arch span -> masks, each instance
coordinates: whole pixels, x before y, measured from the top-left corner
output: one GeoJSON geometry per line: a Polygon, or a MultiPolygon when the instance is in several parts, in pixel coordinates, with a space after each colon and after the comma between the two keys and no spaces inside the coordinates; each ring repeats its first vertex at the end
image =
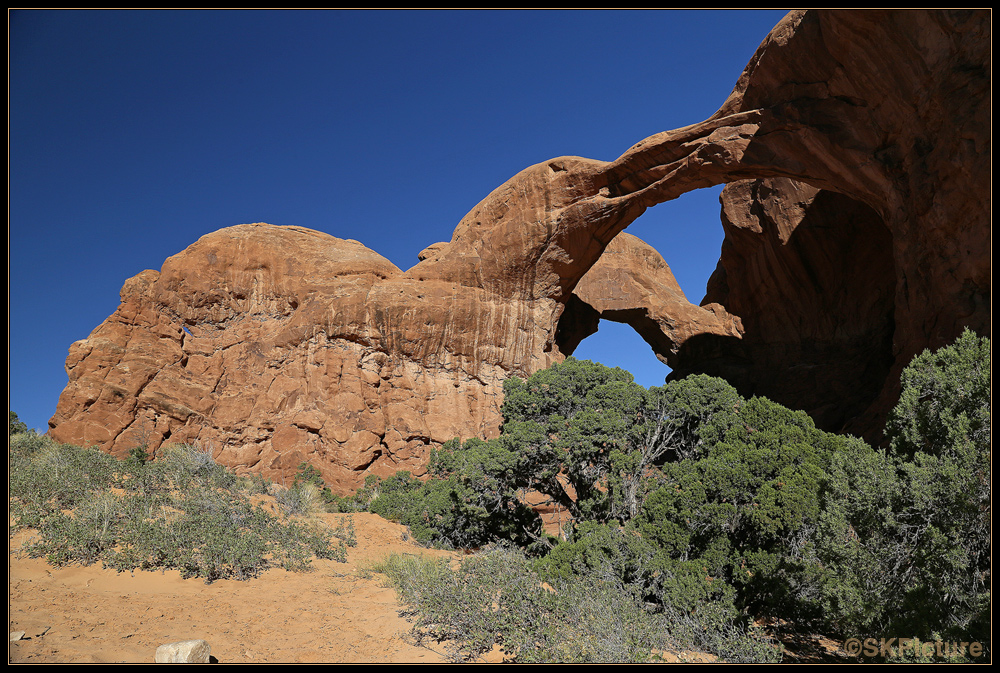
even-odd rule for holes
{"type": "MultiPolygon", "coordinates": [[[[990,17],[988,11],[912,11],[793,11],[766,37],[725,102],[709,120],[643,139],[612,163],[565,156],[527,168],[491,193],[459,223],[450,242],[409,273],[420,279],[445,279],[526,301],[551,301],[553,327],[546,343],[559,342],[577,316],[561,317],[562,311],[574,312],[573,292],[616,236],[647,209],[696,188],[755,179],[772,194],[780,192],[794,211],[802,194],[810,191],[810,211],[844,205],[867,225],[841,226],[830,216],[830,250],[844,250],[844,241],[854,241],[859,254],[847,250],[839,268],[880,276],[868,284],[881,299],[874,302],[885,315],[874,321],[850,316],[844,309],[835,332],[877,334],[879,367],[862,366],[874,392],[868,408],[826,414],[844,421],[858,412],[868,419],[853,428],[875,428],[898,394],[898,374],[918,351],[950,342],[967,326],[982,334],[990,333],[990,124],[990,17]],[[877,251],[875,262],[866,248],[870,231],[877,251]],[[868,328],[857,330],[849,325],[867,320],[868,328]]],[[[681,370],[713,368],[723,374],[726,360],[754,372],[762,343],[778,343],[766,338],[756,344],[724,345],[709,330],[685,350],[681,370]]],[[[714,285],[754,276],[731,259],[714,285]]],[[[758,308],[751,300],[737,310],[732,303],[735,292],[727,292],[727,309],[738,316],[758,308]]],[[[839,405],[833,390],[814,395],[816,406],[839,405]]],[[[872,300],[854,293],[852,310],[864,313],[872,300]]],[[[815,298],[789,307],[804,314],[816,308],[815,298]]],[[[726,190],[730,200],[749,199],[747,191],[726,190]]],[[[765,387],[772,394],[783,398],[780,387],[765,387]]],[[[780,274],[758,282],[780,283],[780,274]]],[[[778,216],[790,224],[797,214],[778,216]]],[[[681,349],[675,339],[666,350],[681,349]]],[[[817,339],[803,335],[803,344],[817,339]]]]}

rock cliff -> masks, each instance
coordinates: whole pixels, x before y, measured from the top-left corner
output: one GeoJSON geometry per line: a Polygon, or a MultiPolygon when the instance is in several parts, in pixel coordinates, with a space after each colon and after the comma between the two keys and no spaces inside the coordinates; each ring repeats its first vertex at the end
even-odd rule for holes
{"type": "Polygon", "coordinates": [[[612,163],[565,156],[527,168],[496,189],[462,219],[449,242],[433,244],[406,273],[359,244],[296,227],[242,225],[207,235],[156,271],[145,271],[124,284],[120,309],[71,351],[66,365],[71,380],[49,425],[54,437],[125,453],[133,444],[196,440],[212,447],[220,462],[277,476],[308,460],[342,491],[357,485],[365,473],[422,469],[429,447],[452,437],[495,434],[503,377],[529,374],[568,355],[601,317],[630,323],[677,372],[706,371],[731,378],[740,388],[809,409],[824,427],[872,433],[896,396],[898,374],[915,352],[951,341],[966,325],[983,334],[990,332],[990,19],[989,12],[791,12],[766,38],[719,111],[706,121],[644,139],[612,163]],[[647,208],[700,187],[732,182],[723,195],[726,242],[702,308],[688,304],[659,255],[622,231],[647,208]]]}

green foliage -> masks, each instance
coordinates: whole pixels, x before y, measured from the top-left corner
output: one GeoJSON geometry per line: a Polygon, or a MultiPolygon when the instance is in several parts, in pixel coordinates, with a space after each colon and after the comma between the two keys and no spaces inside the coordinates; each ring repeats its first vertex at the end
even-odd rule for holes
{"type": "Polygon", "coordinates": [[[128,459],[129,460],[138,465],[144,465],[148,462],[150,458],[148,454],[148,446],[145,444],[132,447],[129,452],[128,459]]]}
{"type": "Polygon", "coordinates": [[[726,382],[699,375],[645,391],[614,371],[570,360],[523,382],[509,382],[510,406],[505,402],[503,435],[496,442],[513,456],[502,461],[517,487],[537,489],[564,504],[575,515],[578,527],[570,544],[557,546],[547,557],[548,572],[565,575],[593,568],[597,560],[610,565],[621,579],[663,605],[688,613],[714,603],[732,619],[739,612],[816,616],[822,611],[818,596],[822,562],[817,558],[814,537],[825,504],[826,472],[833,456],[848,440],[817,430],[809,417],[761,398],[743,400],[726,382]],[[569,386],[571,394],[553,387],[569,386]]]}
{"type": "Polygon", "coordinates": [[[371,510],[410,526],[417,540],[469,547],[495,540],[511,541],[542,555],[536,570],[549,582],[566,582],[584,576],[622,584],[634,601],[647,602],[680,619],[711,612],[719,625],[746,630],[751,615],[776,614],[802,620],[821,620],[825,608],[850,591],[835,589],[840,580],[830,569],[817,533],[830,506],[827,475],[837,453],[851,446],[862,465],[872,450],[861,442],[819,431],[808,416],[760,398],[744,400],[724,381],[699,375],[647,390],[633,383],[629,374],[573,358],[524,380],[506,381],[502,436],[490,441],[449,442],[431,456],[430,471],[435,478],[422,483],[405,474],[366,486],[371,510]],[[567,541],[557,545],[542,536],[536,519],[523,505],[527,491],[542,492],[571,513],[576,524],[567,541]]]}
{"type": "Polygon", "coordinates": [[[991,435],[991,363],[990,340],[966,329],[954,344],[933,352],[926,350],[915,358],[902,374],[900,400],[889,416],[887,431],[894,452],[901,456],[914,456],[917,452],[958,460],[966,460],[969,453],[975,449],[978,454],[989,450],[991,435]]]}
{"type": "Polygon", "coordinates": [[[488,485],[488,490],[507,500],[530,489],[545,494],[580,520],[627,522],[637,514],[650,488],[649,474],[662,464],[696,456],[707,447],[703,430],[709,420],[719,423],[735,414],[741,399],[727,383],[701,375],[647,390],[633,382],[628,372],[570,358],[525,380],[512,378],[505,381],[502,436],[488,443],[473,439],[461,447],[444,448],[431,466],[440,474],[467,474],[472,463],[476,476],[469,482],[488,485]]]}
{"type": "Polygon", "coordinates": [[[9,436],[21,433],[27,433],[29,430],[26,424],[21,421],[20,420],[15,412],[9,410],[9,436]]]}
{"type": "Polygon", "coordinates": [[[257,495],[264,495],[268,493],[271,485],[270,481],[259,474],[249,474],[236,477],[233,488],[248,496],[257,495]]]}
{"type": "Polygon", "coordinates": [[[358,511],[358,508],[342,507],[344,499],[334,494],[327,485],[320,472],[316,467],[306,462],[302,462],[299,466],[291,489],[298,489],[312,497],[313,489],[315,493],[316,505],[328,512],[343,512],[358,511]]]}
{"type": "Polygon", "coordinates": [[[31,432],[12,436],[9,443],[9,467],[10,511],[15,528],[37,527],[43,518],[75,507],[91,493],[107,491],[118,484],[117,471],[119,463],[111,456],[98,451],[57,443],[46,437],[31,432]]]}
{"type": "Polygon", "coordinates": [[[505,539],[533,540],[537,558],[531,570],[550,583],[571,583],[586,576],[593,586],[619,584],[634,602],[656,605],[679,629],[686,619],[712,614],[717,628],[746,629],[751,615],[778,616],[848,635],[944,634],[946,638],[989,640],[990,476],[989,343],[966,333],[953,347],[919,356],[903,375],[903,394],[886,430],[894,452],[876,451],[862,441],[819,431],[809,417],[761,398],[745,400],[718,378],[695,376],[645,391],[625,372],[571,359],[527,379],[506,381],[502,436],[490,441],[449,442],[431,457],[432,480],[422,483],[408,477],[378,484],[372,507],[410,525],[424,541],[445,538],[460,546],[505,539]],[[529,490],[545,494],[572,514],[575,526],[566,542],[546,541],[519,508],[529,490]],[[452,533],[458,528],[475,532],[464,537],[452,533]]]}
{"type": "Polygon", "coordinates": [[[237,482],[237,476],[215,461],[209,449],[188,445],[170,445],[160,449],[158,459],[152,463],[152,474],[159,478],[162,483],[168,483],[178,490],[185,491],[194,486],[206,488],[231,489],[237,482]]]}
{"type": "Polygon", "coordinates": [[[847,441],[816,429],[806,414],[791,411],[758,397],[736,405],[737,411],[715,414],[697,430],[701,437],[716,437],[716,442],[700,450],[699,457],[662,465],[659,484],[650,494],[632,524],[643,541],[649,545],[648,588],[663,604],[691,612],[711,602],[726,610],[728,603],[749,614],[780,614],[802,620],[818,616],[821,612],[816,593],[823,562],[816,557],[815,534],[823,509],[828,467],[832,457],[847,441]]]}
{"type": "Polygon", "coordinates": [[[287,516],[308,516],[319,512],[323,507],[321,492],[313,483],[296,481],[290,488],[275,487],[274,498],[287,516]]]}
{"type": "Polygon", "coordinates": [[[882,563],[896,568],[891,584],[894,595],[894,624],[914,624],[923,637],[938,631],[948,639],[990,641],[991,532],[991,401],[990,384],[991,358],[989,341],[966,330],[956,343],[932,353],[927,351],[916,357],[903,373],[901,400],[891,414],[887,432],[896,455],[899,488],[892,507],[894,515],[884,534],[882,563]]]}
{"type": "Polygon", "coordinates": [[[540,529],[537,515],[520,502],[512,502],[510,508],[496,509],[499,502],[495,496],[481,497],[484,491],[470,487],[468,481],[457,478],[436,479],[422,482],[404,471],[386,479],[371,483],[370,487],[377,490],[368,507],[369,511],[407,526],[416,541],[422,544],[447,547],[474,548],[500,536],[526,543],[525,529],[540,529]]]}
{"type": "Polygon", "coordinates": [[[894,465],[884,451],[876,451],[857,438],[847,438],[839,450],[833,454],[829,468],[824,503],[816,533],[816,554],[823,564],[817,575],[818,593],[814,599],[820,611],[826,618],[823,626],[842,635],[855,636],[859,634],[875,635],[885,632],[886,622],[887,592],[893,569],[880,563],[881,543],[894,518],[893,507],[898,498],[900,486],[894,465]]]}
{"type": "Polygon", "coordinates": [[[102,563],[119,571],[155,568],[176,568],[186,577],[201,577],[208,581],[223,578],[243,579],[255,576],[268,567],[307,570],[313,557],[346,560],[346,545],[354,542],[353,527],[331,530],[311,520],[281,520],[251,502],[250,495],[260,491],[259,479],[238,479],[213,461],[210,453],[191,446],[167,446],[156,461],[139,461],[138,456],[119,461],[97,450],[58,444],[30,433],[17,435],[10,440],[10,506],[15,529],[36,528],[39,535],[21,549],[33,557],[43,556],[55,565],[102,563]]]}
{"type": "Polygon", "coordinates": [[[836,453],[828,472],[826,503],[817,535],[817,553],[825,564],[819,600],[833,627],[843,633],[918,637],[929,640],[990,642],[990,567],[991,543],[989,342],[967,331],[952,346],[918,355],[903,373],[901,397],[886,426],[892,453],[876,452],[854,440],[836,453]]]}
{"type": "Polygon", "coordinates": [[[299,464],[293,483],[307,483],[321,489],[326,487],[326,484],[317,468],[307,462],[303,462],[299,464]]]}

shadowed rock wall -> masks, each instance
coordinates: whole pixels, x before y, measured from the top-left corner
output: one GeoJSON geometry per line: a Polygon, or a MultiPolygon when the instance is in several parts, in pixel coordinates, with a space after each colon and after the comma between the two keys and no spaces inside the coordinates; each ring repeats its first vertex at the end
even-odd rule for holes
{"type": "Polygon", "coordinates": [[[892,370],[896,277],[890,232],[873,209],[846,196],[783,178],[733,183],[726,187],[722,195],[725,237],[718,266],[710,280],[705,301],[721,304],[742,317],[743,331],[741,340],[708,334],[686,341],[674,367],[674,378],[695,371],[724,376],[745,395],[760,395],[809,412],[822,428],[866,433],[875,440],[882,421],[868,413],[892,370]]]}

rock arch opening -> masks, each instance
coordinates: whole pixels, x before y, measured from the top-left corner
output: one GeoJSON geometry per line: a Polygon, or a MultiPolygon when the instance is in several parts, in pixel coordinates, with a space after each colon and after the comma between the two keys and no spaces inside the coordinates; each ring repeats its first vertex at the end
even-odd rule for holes
{"type": "Polygon", "coordinates": [[[990,37],[988,12],[792,12],[765,40],[719,111],[707,120],[643,139],[612,163],[565,156],[528,167],[489,194],[458,223],[450,241],[430,246],[405,273],[365,246],[297,227],[246,224],[209,234],[155,270],[126,281],[117,312],[69,351],[69,381],[49,426],[58,441],[98,442],[121,454],[137,412],[153,409],[159,435],[223,445],[221,462],[275,475],[287,470],[279,456],[309,442],[328,482],[354,487],[363,480],[358,465],[383,474],[400,469],[423,469],[430,446],[459,436],[485,436],[498,432],[503,378],[528,375],[572,352],[605,319],[630,323],[679,376],[692,371],[723,374],[745,394],[760,394],[810,412],[821,426],[873,436],[898,398],[898,376],[915,353],[949,343],[967,326],[984,335],[991,332],[990,181],[990,37]],[[700,188],[723,183],[726,241],[701,307],[690,302],[655,249],[624,230],[648,209],[700,188]],[[260,269],[268,269],[274,281],[254,287],[260,269]],[[924,35],[937,35],[930,55],[924,35]],[[179,316],[197,339],[176,325],[179,316]],[[288,308],[261,313],[260,306],[288,308]],[[256,296],[253,307],[238,298],[256,296]]]}
{"type": "Polygon", "coordinates": [[[599,322],[598,331],[586,338],[572,355],[577,358],[595,361],[610,367],[619,367],[631,373],[637,383],[647,388],[664,384],[666,378],[672,371],[668,365],[658,359],[652,349],[630,325],[604,319],[599,322]]]}
{"type": "MultiPolygon", "coordinates": [[[[891,233],[879,213],[851,197],[784,178],[731,182],[722,193],[721,226],[715,228],[705,212],[692,219],[660,204],[657,218],[645,216],[629,230],[660,236],[660,248],[671,248],[669,238],[678,231],[699,230],[715,249],[719,264],[712,266],[712,252],[701,252],[706,292],[686,298],[668,264],[652,246],[630,234],[619,234],[591,270],[582,278],[558,323],[557,342],[562,352],[639,372],[679,377],[695,372],[723,376],[745,395],[764,395],[789,406],[807,410],[822,428],[855,430],[851,421],[868,422],[864,414],[879,394],[895,360],[893,346],[896,276],[891,233]],[[647,345],[666,367],[656,367],[651,358],[643,360],[647,345]],[[606,331],[598,341],[580,345],[601,327],[606,331]],[[610,328],[608,322],[622,323],[629,328],[610,328]],[[719,230],[718,243],[709,240],[719,230]],[[623,341],[617,349],[611,339],[623,341]]],[[[691,257],[690,249],[679,245],[672,256],[691,257]]]]}
{"type": "Polygon", "coordinates": [[[724,239],[724,230],[722,226],[720,198],[725,184],[719,184],[684,193],[677,198],[649,208],[627,228],[627,232],[638,237],[658,251],[669,267],[680,288],[691,303],[699,304],[706,293],[709,279],[716,269],[724,239]]]}
{"type": "Polygon", "coordinates": [[[561,353],[627,369],[644,386],[662,385],[671,368],[668,361],[676,347],[659,321],[670,321],[693,311],[684,304],[697,304],[705,294],[708,280],[716,268],[723,239],[719,200],[723,185],[689,191],[675,199],[648,209],[630,225],[617,244],[612,244],[599,261],[596,269],[588,273],[570,300],[560,322],[557,336],[561,353]]]}
{"type": "Polygon", "coordinates": [[[883,218],[872,208],[848,196],[785,178],[733,182],[724,189],[722,219],[726,234],[718,267],[710,280],[704,302],[716,302],[741,319],[744,333],[739,341],[708,336],[689,340],[678,353],[678,375],[688,367],[710,374],[722,374],[745,395],[764,395],[789,406],[807,410],[821,427],[834,430],[861,430],[865,426],[852,427],[883,389],[894,362],[895,302],[897,279],[892,236],[883,218]]]}

